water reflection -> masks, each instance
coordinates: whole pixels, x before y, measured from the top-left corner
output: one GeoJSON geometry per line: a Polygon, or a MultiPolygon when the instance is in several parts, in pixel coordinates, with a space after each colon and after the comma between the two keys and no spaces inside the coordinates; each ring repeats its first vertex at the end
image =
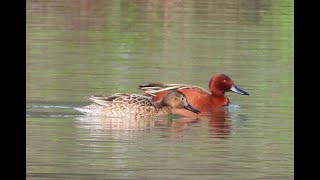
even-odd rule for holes
{"type": "MultiPolygon", "coordinates": [[[[80,116],[82,117],[77,117],[75,118],[79,121],[76,123],[82,127],[90,129],[96,132],[100,130],[145,130],[155,126],[156,125],[156,121],[152,117],[148,118],[134,119],[121,118],[111,117],[91,116],[80,116]]],[[[159,120],[165,120],[165,118],[164,118],[159,120]]]]}
{"type": "Polygon", "coordinates": [[[211,111],[203,115],[192,118],[188,117],[188,118],[184,117],[171,122],[171,127],[172,131],[177,133],[180,132],[190,129],[190,126],[193,126],[197,124],[200,125],[207,125],[209,128],[209,133],[211,138],[229,138],[231,134],[231,129],[233,125],[233,123],[237,124],[238,126],[243,124],[246,120],[246,116],[242,115],[242,116],[230,111],[226,108],[212,108],[211,111]]]}
{"type": "MultiPolygon", "coordinates": [[[[113,131],[121,131],[121,136],[116,138],[122,138],[126,139],[134,137],[142,133],[138,131],[148,131],[154,128],[160,128],[167,132],[164,136],[172,138],[179,138],[183,137],[182,133],[189,131],[194,127],[201,126],[208,126],[209,137],[214,138],[229,138],[231,134],[232,124],[233,122],[239,125],[244,123],[246,118],[245,116],[240,116],[236,114],[230,115],[228,108],[213,108],[212,111],[204,115],[199,116],[195,117],[186,117],[178,115],[165,116],[136,119],[117,118],[111,117],[104,117],[84,116],[76,117],[76,123],[79,128],[84,128],[90,130],[93,136],[100,135],[113,131]]],[[[112,134],[118,134],[117,132],[112,134]]]]}

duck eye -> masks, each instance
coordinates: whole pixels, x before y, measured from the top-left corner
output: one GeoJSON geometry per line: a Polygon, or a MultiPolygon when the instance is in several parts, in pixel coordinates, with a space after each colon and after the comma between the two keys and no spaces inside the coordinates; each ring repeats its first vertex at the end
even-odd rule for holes
{"type": "Polygon", "coordinates": [[[226,82],[228,80],[224,79],[223,82],[226,82]]]}

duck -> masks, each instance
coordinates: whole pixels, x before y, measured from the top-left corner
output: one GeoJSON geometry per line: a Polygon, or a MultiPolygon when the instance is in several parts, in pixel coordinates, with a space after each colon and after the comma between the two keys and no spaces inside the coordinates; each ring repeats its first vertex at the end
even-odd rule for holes
{"type": "Polygon", "coordinates": [[[197,114],[201,112],[189,104],[187,99],[185,95],[181,92],[172,90],[168,92],[158,101],[153,101],[151,97],[139,94],[125,93],[116,93],[112,95],[108,96],[93,96],[88,99],[94,102],[94,103],[90,105],[73,109],[81,112],[86,115],[95,116],[121,117],[124,118],[141,118],[155,116],[168,115],[172,113],[172,108],[181,109],[185,109],[191,112],[197,114]]]}
{"type": "MultiPolygon", "coordinates": [[[[195,85],[181,84],[171,84],[155,83],[143,84],[139,85],[139,89],[145,93],[144,95],[151,97],[153,101],[157,101],[163,97],[168,91],[175,90],[183,93],[187,98],[190,104],[201,112],[198,115],[209,112],[213,109],[211,108],[226,106],[230,104],[230,100],[226,94],[226,92],[233,92],[242,95],[249,95],[249,93],[239,88],[233,81],[230,77],[222,73],[214,74],[211,78],[208,85],[209,91],[204,88],[195,85]]],[[[182,109],[173,109],[173,113],[182,115],[187,116],[193,116],[196,115],[182,109]]]]}

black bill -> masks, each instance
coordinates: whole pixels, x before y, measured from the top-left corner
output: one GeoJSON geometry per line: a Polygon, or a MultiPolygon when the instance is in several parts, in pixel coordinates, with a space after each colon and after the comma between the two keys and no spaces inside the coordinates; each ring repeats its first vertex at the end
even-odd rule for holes
{"type": "Polygon", "coordinates": [[[239,88],[235,85],[232,85],[231,89],[230,90],[230,91],[243,95],[248,95],[250,94],[245,91],[239,88]]]}
{"type": "Polygon", "coordinates": [[[189,104],[188,105],[184,107],[184,108],[197,114],[201,112],[200,111],[196,109],[189,104]]]}

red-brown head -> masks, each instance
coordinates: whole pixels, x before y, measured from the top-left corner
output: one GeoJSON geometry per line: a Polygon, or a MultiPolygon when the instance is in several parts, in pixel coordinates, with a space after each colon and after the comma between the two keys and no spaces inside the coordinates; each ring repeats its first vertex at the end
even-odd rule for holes
{"type": "Polygon", "coordinates": [[[243,95],[250,95],[247,92],[237,87],[233,82],[231,78],[224,74],[215,74],[217,75],[213,75],[209,83],[209,88],[211,92],[213,95],[217,95],[220,96],[225,94],[223,93],[230,91],[243,95]]]}

